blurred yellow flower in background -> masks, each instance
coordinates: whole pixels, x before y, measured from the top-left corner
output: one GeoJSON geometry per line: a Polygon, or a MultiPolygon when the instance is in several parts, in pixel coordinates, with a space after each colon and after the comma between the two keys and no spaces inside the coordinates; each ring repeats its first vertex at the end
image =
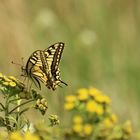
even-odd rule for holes
{"type": "Polygon", "coordinates": [[[8,140],[24,140],[23,136],[20,136],[22,135],[18,132],[15,132],[11,133],[8,140]]]}
{"type": "Polygon", "coordinates": [[[81,123],[83,122],[83,118],[79,115],[77,115],[73,117],[73,123],[78,123],[76,124],[81,123]]]}
{"type": "Polygon", "coordinates": [[[104,113],[103,107],[100,105],[98,105],[95,110],[96,114],[101,115],[104,113]]]}
{"type": "Polygon", "coordinates": [[[75,102],[76,100],[76,96],[72,95],[69,95],[65,97],[66,102],[75,102]]]}
{"type": "Polygon", "coordinates": [[[89,96],[89,93],[87,89],[86,88],[82,88],[77,91],[78,95],[77,98],[82,101],[87,100],[89,96]]]}
{"type": "Polygon", "coordinates": [[[38,136],[35,134],[29,133],[31,132],[26,132],[25,134],[21,135],[20,132],[14,132],[12,133],[11,133],[8,140],[40,140],[39,136],[38,136]]]}
{"type": "Polygon", "coordinates": [[[113,123],[117,123],[118,122],[118,118],[116,114],[111,114],[110,118],[113,123]]]}
{"type": "Polygon", "coordinates": [[[123,128],[123,129],[127,135],[131,135],[133,131],[132,129],[132,125],[130,120],[127,120],[124,125],[123,128]]]}
{"type": "Polygon", "coordinates": [[[82,132],[83,128],[83,125],[81,124],[74,124],[73,127],[72,127],[74,132],[78,133],[82,132]]]}
{"type": "Polygon", "coordinates": [[[110,98],[108,96],[104,95],[99,95],[97,96],[96,96],[95,100],[100,103],[110,104],[111,102],[110,98]]]}
{"type": "Polygon", "coordinates": [[[3,74],[1,72],[0,74],[0,78],[3,78],[3,74]]]}
{"type": "Polygon", "coordinates": [[[77,92],[79,94],[88,94],[88,89],[84,88],[80,88],[77,92]]]}
{"type": "Polygon", "coordinates": [[[89,95],[93,97],[98,97],[96,96],[102,95],[102,92],[95,88],[89,88],[89,95]]]}
{"type": "Polygon", "coordinates": [[[74,108],[75,104],[74,102],[68,102],[64,104],[64,109],[67,110],[72,110],[74,108]]]}
{"type": "Polygon", "coordinates": [[[88,101],[86,105],[86,109],[87,111],[93,113],[91,112],[95,112],[95,108],[97,107],[97,103],[94,101],[88,101]]]}
{"type": "Polygon", "coordinates": [[[111,118],[105,118],[103,122],[103,124],[106,128],[110,128],[113,127],[113,122],[109,119],[111,118]]]}
{"type": "Polygon", "coordinates": [[[79,94],[77,98],[82,101],[84,101],[88,99],[88,94],[79,94]]]}
{"type": "Polygon", "coordinates": [[[25,136],[24,140],[40,140],[39,136],[38,136],[34,134],[29,133],[31,132],[26,132],[24,138],[25,136]]]}
{"type": "Polygon", "coordinates": [[[83,133],[86,135],[91,135],[93,131],[93,126],[90,124],[85,124],[83,127],[83,133]]]}
{"type": "Polygon", "coordinates": [[[97,113],[98,115],[102,115],[104,111],[103,112],[103,107],[95,102],[96,101],[90,100],[92,101],[88,101],[86,105],[86,110],[91,113],[97,113]]]}
{"type": "Polygon", "coordinates": [[[64,109],[66,110],[70,110],[74,108],[76,99],[76,96],[73,95],[69,95],[65,97],[66,103],[64,105],[64,109]]]}

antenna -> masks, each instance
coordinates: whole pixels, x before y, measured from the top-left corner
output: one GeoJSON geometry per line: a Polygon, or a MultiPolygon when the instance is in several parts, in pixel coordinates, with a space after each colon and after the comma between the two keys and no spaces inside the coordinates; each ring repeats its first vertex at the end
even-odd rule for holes
{"type": "Polygon", "coordinates": [[[11,63],[16,65],[20,66],[22,70],[25,70],[24,63],[24,57],[21,57],[21,60],[22,64],[16,63],[13,61],[11,61],[11,63]]]}
{"type": "Polygon", "coordinates": [[[12,61],[11,62],[11,63],[22,67],[22,65],[18,63],[16,63],[12,61]]]}
{"type": "Polygon", "coordinates": [[[64,82],[60,80],[60,82],[67,86],[69,85],[64,82]]]}

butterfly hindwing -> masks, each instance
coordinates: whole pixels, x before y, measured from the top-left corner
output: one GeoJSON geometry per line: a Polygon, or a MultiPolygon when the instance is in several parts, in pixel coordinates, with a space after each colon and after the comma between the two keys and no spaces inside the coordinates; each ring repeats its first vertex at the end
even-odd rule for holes
{"type": "MultiPolygon", "coordinates": [[[[39,81],[42,76],[41,76],[43,73],[41,69],[42,65],[42,62],[40,56],[41,50],[36,50],[38,51],[33,52],[31,56],[29,58],[26,65],[26,72],[27,74],[32,80],[36,86],[37,87],[40,89],[41,89],[41,86],[39,81]]],[[[43,81],[42,79],[41,81],[43,81]]]]}

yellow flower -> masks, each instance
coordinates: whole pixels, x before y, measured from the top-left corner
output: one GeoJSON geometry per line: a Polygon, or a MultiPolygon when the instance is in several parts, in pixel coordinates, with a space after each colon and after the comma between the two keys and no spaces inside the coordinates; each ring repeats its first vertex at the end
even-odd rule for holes
{"type": "Polygon", "coordinates": [[[86,110],[89,112],[95,112],[95,108],[97,107],[97,103],[94,101],[91,101],[87,102],[86,106],[86,110]]]}
{"type": "Polygon", "coordinates": [[[65,99],[67,102],[72,102],[76,101],[76,96],[72,95],[68,95],[70,96],[66,96],[65,99]]]}
{"type": "Polygon", "coordinates": [[[7,82],[3,82],[3,85],[8,86],[10,84],[7,82]]]}
{"type": "Polygon", "coordinates": [[[5,76],[3,77],[6,82],[10,82],[11,80],[5,76]]]}
{"type": "Polygon", "coordinates": [[[82,88],[78,90],[77,93],[80,94],[88,94],[88,90],[86,88],[82,88]]]}
{"type": "Polygon", "coordinates": [[[102,92],[95,88],[90,88],[89,91],[89,95],[95,97],[96,97],[103,94],[102,93],[102,92]]]}
{"type": "Polygon", "coordinates": [[[82,124],[74,124],[73,127],[73,131],[77,133],[83,132],[82,131],[83,127],[82,124]]]}
{"type": "Polygon", "coordinates": [[[24,140],[40,140],[39,136],[38,136],[34,134],[29,133],[31,132],[27,132],[26,131],[24,140]]]}
{"type": "Polygon", "coordinates": [[[0,78],[3,78],[3,74],[1,72],[0,74],[0,78]]]}
{"type": "Polygon", "coordinates": [[[98,115],[102,115],[104,112],[103,107],[100,105],[98,105],[95,111],[98,115]]]}
{"type": "Polygon", "coordinates": [[[106,118],[105,120],[104,118],[103,125],[107,128],[111,128],[113,125],[112,120],[111,122],[110,118],[106,118]]]}
{"type": "Polygon", "coordinates": [[[132,129],[132,125],[130,120],[127,120],[124,125],[123,128],[123,129],[125,132],[126,133],[129,135],[131,135],[133,130],[132,129]]]}
{"type": "Polygon", "coordinates": [[[83,133],[86,135],[91,135],[93,130],[93,126],[90,124],[85,124],[83,127],[83,133]]]}
{"type": "Polygon", "coordinates": [[[81,95],[83,94],[80,94],[80,96],[79,94],[77,98],[82,101],[87,100],[88,99],[88,95],[86,94],[81,95]]]}
{"type": "Polygon", "coordinates": [[[9,76],[8,78],[14,81],[18,81],[17,80],[14,76],[9,76]]]}
{"type": "Polygon", "coordinates": [[[110,117],[110,118],[113,123],[117,123],[118,121],[118,116],[117,118],[116,114],[112,114],[110,117]]]}
{"type": "Polygon", "coordinates": [[[100,95],[96,97],[95,100],[100,103],[110,104],[111,102],[111,101],[109,97],[105,95],[100,95]]]}
{"type": "Polygon", "coordinates": [[[24,140],[23,136],[21,136],[21,134],[17,132],[15,132],[11,133],[11,135],[9,136],[9,140],[24,140]]]}
{"type": "Polygon", "coordinates": [[[81,116],[80,115],[76,115],[75,117],[74,115],[73,122],[79,124],[77,123],[82,123],[83,120],[81,116]]]}
{"type": "Polygon", "coordinates": [[[64,104],[64,109],[67,110],[72,110],[74,108],[75,104],[75,103],[72,102],[68,103],[70,102],[64,104]]]}
{"type": "Polygon", "coordinates": [[[98,115],[102,115],[104,111],[103,112],[103,107],[95,102],[96,101],[89,101],[86,105],[86,110],[91,113],[97,113],[98,115]]]}
{"type": "Polygon", "coordinates": [[[11,81],[9,84],[11,87],[15,87],[16,85],[16,83],[11,81]]]}
{"type": "Polygon", "coordinates": [[[88,94],[89,96],[88,91],[86,88],[82,88],[80,89],[79,89],[77,93],[78,93],[78,94],[77,98],[82,101],[89,99],[88,98],[88,94]]]}

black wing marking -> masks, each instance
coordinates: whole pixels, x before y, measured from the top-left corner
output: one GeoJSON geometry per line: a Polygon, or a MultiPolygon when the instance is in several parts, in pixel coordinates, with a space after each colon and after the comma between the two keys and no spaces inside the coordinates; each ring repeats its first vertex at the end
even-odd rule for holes
{"type": "Polygon", "coordinates": [[[58,68],[61,58],[63,51],[64,47],[64,43],[60,43],[56,45],[58,46],[54,55],[54,57],[51,67],[52,74],[54,74],[58,69],[58,68]]]}
{"type": "Polygon", "coordinates": [[[27,74],[32,80],[36,86],[37,87],[40,89],[41,89],[41,86],[39,81],[46,83],[46,78],[45,74],[42,70],[42,62],[40,56],[41,50],[36,50],[38,51],[33,52],[29,59],[28,60],[26,66],[26,72],[27,74]]]}
{"type": "Polygon", "coordinates": [[[60,62],[61,57],[64,47],[64,43],[60,42],[57,42],[59,43],[54,43],[56,44],[52,45],[48,48],[44,50],[44,54],[46,55],[46,59],[52,74],[53,75],[54,75],[58,68],[58,66],[60,62]]]}

